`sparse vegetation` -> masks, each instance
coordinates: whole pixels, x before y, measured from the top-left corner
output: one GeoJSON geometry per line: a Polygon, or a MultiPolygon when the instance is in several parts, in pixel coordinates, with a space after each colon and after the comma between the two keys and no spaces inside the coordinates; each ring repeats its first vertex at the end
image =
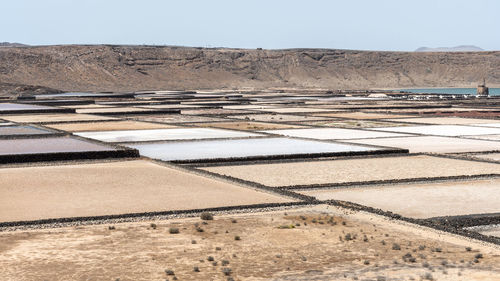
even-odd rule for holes
{"type": "Polygon", "coordinates": [[[205,212],[201,214],[200,217],[203,220],[213,220],[214,217],[212,216],[214,215],[208,212],[205,212]]]}
{"type": "Polygon", "coordinates": [[[291,229],[295,228],[295,225],[291,224],[289,225],[281,225],[277,227],[280,229],[291,229]]]}
{"type": "Polygon", "coordinates": [[[170,227],[169,229],[169,233],[172,234],[176,234],[180,233],[180,232],[179,228],[174,227],[170,227]]]}

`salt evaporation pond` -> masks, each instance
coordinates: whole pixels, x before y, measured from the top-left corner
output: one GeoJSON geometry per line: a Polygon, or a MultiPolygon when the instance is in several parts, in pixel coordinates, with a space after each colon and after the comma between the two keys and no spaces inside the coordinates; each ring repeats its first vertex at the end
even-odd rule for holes
{"type": "Polygon", "coordinates": [[[132,148],[138,149],[141,155],[166,161],[183,160],[222,159],[266,156],[289,155],[330,153],[328,154],[340,153],[377,151],[382,149],[367,147],[329,142],[312,141],[284,138],[260,138],[256,139],[221,140],[203,141],[170,142],[139,144],[123,144],[132,148]]]}

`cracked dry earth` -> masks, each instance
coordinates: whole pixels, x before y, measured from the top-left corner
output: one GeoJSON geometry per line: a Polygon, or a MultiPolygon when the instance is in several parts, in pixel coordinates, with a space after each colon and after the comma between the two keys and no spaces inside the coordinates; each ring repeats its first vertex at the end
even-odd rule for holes
{"type": "Polygon", "coordinates": [[[173,280],[411,280],[500,280],[500,250],[494,246],[360,212],[349,212],[332,206],[317,206],[280,211],[255,213],[215,215],[214,220],[203,221],[199,217],[113,224],[77,226],[60,228],[7,231],[0,233],[0,280],[173,280]],[[178,228],[179,234],[170,233],[172,228],[178,228]]]}

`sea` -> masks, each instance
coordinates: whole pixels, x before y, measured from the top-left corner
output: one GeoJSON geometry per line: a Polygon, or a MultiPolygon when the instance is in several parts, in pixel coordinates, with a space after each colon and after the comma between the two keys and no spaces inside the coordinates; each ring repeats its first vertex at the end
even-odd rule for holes
{"type": "MultiPolygon", "coordinates": [[[[447,94],[464,95],[466,94],[475,95],[477,90],[476,88],[420,88],[418,89],[401,89],[399,90],[404,91],[412,93],[418,93],[439,94],[447,94]]],[[[500,88],[489,88],[489,95],[492,96],[500,96],[500,88]]]]}

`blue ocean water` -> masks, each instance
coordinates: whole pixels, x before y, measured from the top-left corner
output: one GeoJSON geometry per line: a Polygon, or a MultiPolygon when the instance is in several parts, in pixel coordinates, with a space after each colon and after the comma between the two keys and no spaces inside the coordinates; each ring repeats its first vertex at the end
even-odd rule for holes
{"type": "MultiPolygon", "coordinates": [[[[459,95],[468,94],[475,95],[477,90],[476,88],[421,88],[419,89],[401,89],[401,91],[404,91],[414,93],[419,93],[440,94],[454,94],[459,95]]],[[[490,96],[500,96],[500,88],[489,88],[489,92],[490,96]]]]}

